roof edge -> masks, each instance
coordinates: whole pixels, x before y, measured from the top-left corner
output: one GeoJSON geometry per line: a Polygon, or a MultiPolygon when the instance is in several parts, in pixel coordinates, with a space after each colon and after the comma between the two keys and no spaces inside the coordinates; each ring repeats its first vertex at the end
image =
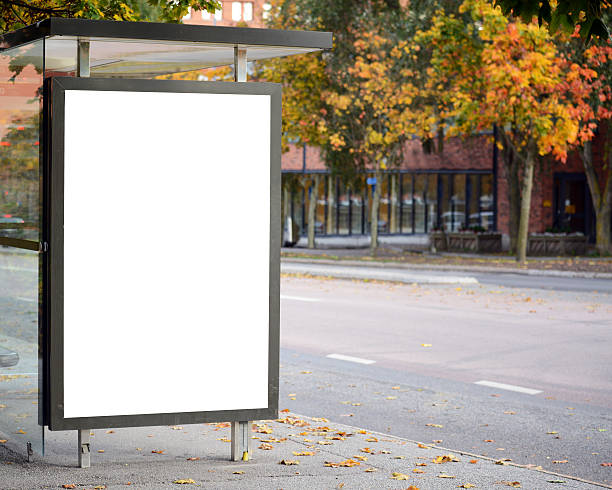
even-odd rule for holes
{"type": "Polygon", "coordinates": [[[273,46],[305,48],[316,50],[332,49],[332,32],[265,29],[255,28],[158,23],[62,18],[53,17],[15,31],[0,35],[0,49],[7,49],[34,41],[47,36],[74,36],[86,38],[102,38],[135,39],[154,41],[196,42],[220,44],[273,46]]]}

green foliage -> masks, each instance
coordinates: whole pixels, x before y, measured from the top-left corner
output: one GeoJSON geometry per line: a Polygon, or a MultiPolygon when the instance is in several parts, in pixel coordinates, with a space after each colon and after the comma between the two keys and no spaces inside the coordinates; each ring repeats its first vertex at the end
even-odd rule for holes
{"type": "Polygon", "coordinates": [[[27,26],[49,17],[58,17],[100,19],[120,21],[147,21],[180,22],[183,16],[187,14],[189,8],[213,11],[221,7],[218,0],[73,0],[1,0],[0,5],[0,32],[7,32],[27,26]]]}
{"type": "Polygon", "coordinates": [[[609,39],[610,35],[603,17],[605,10],[612,6],[611,0],[494,0],[495,4],[501,6],[504,15],[513,15],[520,18],[526,23],[530,23],[536,16],[540,25],[547,23],[551,34],[561,30],[569,34],[573,33],[575,29],[579,27],[581,37],[587,41],[594,37],[602,39],[609,39]]]}

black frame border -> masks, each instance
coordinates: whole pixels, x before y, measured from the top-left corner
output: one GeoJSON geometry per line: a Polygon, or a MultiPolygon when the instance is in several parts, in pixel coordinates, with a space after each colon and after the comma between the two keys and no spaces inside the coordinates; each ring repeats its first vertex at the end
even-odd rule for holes
{"type": "Polygon", "coordinates": [[[281,175],[281,88],[279,84],[253,82],[245,83],[172,81],[160,80],[113,79],[53,77],[45,80],[45,127],[48,145],[44,166],[45,183],[43,197],[47,211],[43,227],[48,246],[43,283],[44,322],[43,357],[45,387],[44,391],[43,422],[52,430],[86,429],[186,424],[227,421],[243,421],[269,419],[278,417],[280,309],[281,175]],[[63,410],[64,351],[63,313],[64,293],[63,259],[64,167],[64,123],[65,93],[68,90],[198,93],[270,95],[271,107],[270,170],[270,232],[268,386],[268,406],[258,409],[165,413],[65,418],[63,410]]]}

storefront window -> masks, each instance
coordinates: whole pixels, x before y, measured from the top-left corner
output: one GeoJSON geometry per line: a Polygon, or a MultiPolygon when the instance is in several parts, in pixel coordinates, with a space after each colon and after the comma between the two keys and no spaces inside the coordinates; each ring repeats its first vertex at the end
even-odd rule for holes
{"type": "Polygon", "coordinates": [[[480,176],[480,194],[479,198],[480,218],[480,226],[488,230],[494,228],[494,207],[493,184],[493,176],[490,174],[480,176]]]}
{"type": "Polygon", "coordinates": [[[451,201],[452,217],[451,215],[452,225],[452,231],[458,231],[465,228],[466,218],[466,174],[455,174],[453,177],[453,183],[451,201]]]}

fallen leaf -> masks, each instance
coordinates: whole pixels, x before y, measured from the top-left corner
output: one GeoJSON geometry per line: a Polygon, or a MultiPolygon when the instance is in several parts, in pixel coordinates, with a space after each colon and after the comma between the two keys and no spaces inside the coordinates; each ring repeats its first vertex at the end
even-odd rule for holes
{"type": "Polygon", "coordinates": [[[474,488],[475,486],[475,485],[468,483],[460,485],[459,484],[458,488],[474,488]]]}
{"type": "Polygon", "coordinates": [[[294,394],[288,394],[289,397],[295,397],[298,395],[294,394]]]}
{"type": "Polygon", "coordinates": [[[374,472],[379,471],[375,468],[367,468],[367,469],[363,471],[367,472],[374,472]]]}
{"type": "Polygon", "coordinates": [[[365,462],[368,458],[366,456],[360,455],[356,455],[352,456],[352,458],[357,460],[365,462]]]}
{"type": "Polygon", "coordinates": [[[68,489],[72,489],[76,488],[76,484],[64,484],[63,483],[62,488],[68,489]]]}
{"type": "Polygon", "coordinates": [[[425,473],[425,471],[417,468],[416,468],[411,471],[414,473],[425,473]]]}
{"type": "Polygon", "coordinates": [[[361,448],[360,451],[366,453],[373,454],[374,452],[375,451],[368,447],[364,447],[366,448],[361,448]]]}
{"type": "Polygon", "coordinates": [[[495,442],[494,440],[488,439],[486,440],[485,440],[482,442],[491,443],[495,442]]]}
{"type": "Polygon", "coordinates": [[[390,388],[394,390],[399,390],[400,388],[400,386],[394,386],[390,388]]]}
{"type": "Polygon", "coordinates": [[[497,483],[508,486],[516,488],[521,488],[521,483],[517,481],[499,481],[501,482],[497,482],[497,483]]]}
{"type": "Polygon", "coordinates": [[[106,451],[104,449],[100,449],[96,451],[99,453],[103,453],[106,451]]]}
{"type": "Polygon", "coordinates": [[[558,434],[558,432],[556,431],[548,431],[547,434],[552,434],[550,435],[558,434]]]}
{"type": "Polygon", "coordinates": [[[439,428],[443,428],[443,425],[430,423],[428,423],[424,425],[426,425],[426,426],[439,428]]]}
{"type": "Polygon", "coordinates": [[[184,428],[181,426],[171,426],[169,427],[173,430],[181,430],[184,428]]]}
{"type": "Polygon", "coordinates": [[[195,484],[196,482],[192,479],[179,479],[172,482],[175,484],[195,484]]]}
{"type": "Polygon", "coordinates": [[[391,478],[391,479],[400,480],[407,480],[409,479],[409,475],[397,472],[393,472],[391,478]]]}
{"type": "Polygon", "coordinates": [[[601,463],[600,465],[606,467],[612,467],[612,462],[603,462],[605,463],[601,463]]]}
{"type": "Polygon", "coordinates": [[[151,453],[158,454],[163,454],[165,450],[152,450],[151,453]]]}
{"type": "Polygon", "coordinates": [[[432,347],[432,344],[428,344],[424,343],[425,344],[421,344],[423,348],[424,347],[432,347]]]}
{"type": "Polygon", "coordinates": [[[283,409],[281,410],[280,411],[280,412],[285,413],[287,413],[291,411],[288,409],[283,409]]]}
{"type": "Polygon", "coordinates": [[[325,418],[319,418],[313,417],[312,420],[316,422],[321,422],[325,423],[329,422],[329,420],[325,418]]]}
{"type": "Polygon", "coordinates": [[[429,447],[423,444],[419,443],[418,443],[417,447],[420,448],[425,449],[429,449],[429,447]]]}
{"type": "Polygon", "coordinates": [[[191,457],[186,459],[188,460],[186,461],[196,461],[200,460],[200,457],[191,457]]]}
{"type": "Polygon", "coordinates": [[[387,396],[386,399],[389,400],[394,400],[398,398],[395,396],[387,396]]]}
{"type": "Polygon", "coordinates": [[[334,443],[332,441],[322,440],[317,442],[319,443],[317,444],[324,445],[330,445],[334,443]]]}
{"type": "Polygon", "coordinates": [[[217,438],[217,440],[224,442],[231,442],[231,439],[230,439],[226,437],[221,437],[223,438],[217,438]]]}
{"type": "Polygon", "coordinates": [[[478,461],[476,460],[470,460],[469,463],[473,464],[477,464],[478,461]]]}
{"type": "Polygon", "coordinates": [[[239,471],[234,471],[233,474],[244,474],[245,472],[241,470],[239,471]]]}
{"type": "Polygon", "coordinates": [[[20,429],[15,432],[18,434],[26,434],[26,432],[22,429],[20,429]]]}
{"type": "Polygon", "coordinates": [[[109,434],[115,433],[115,431],[113,430],[107,430],[106,433],[109,434]]]}
{"type": "Polygon", "coordinates": [[[416,466],[427,466],[427,464],[425,463],[417,463],[416,466]]]}
{"type": "Polygon", "coordinates": [[[298,465],[300,464],[298,460],[286,460],[284,459],[280,461],[279,464],[284,465],[298,465]]]}
{"type": "Polygon", "coordinates": [[[263,443],[257,447],[262,450],[272,450],[273,448],[273,444],[263,443]]]}
{"type": "Polygon", "coordinates": [[[546,482],[553,483],[567,483],[563,480],[549,480],[546,482]]]}
{"type": "Polygon", "coordinates": [[[553,460],[552,463],[555,464],[561,464],[568,463],[568,460],[553,460]]]}
{"type": "Polygon", "coordinates": [[[438,444],[444,442],[441,440],[432,440],[432,442],[438,444]]]}
{"type": "Polygon", "coordinates": [[[296,456],[314,456],[316,453],[313,451],[303,451],[299,452],[297,451],[293,451],[293,455],[296,456]]]}
{"type": "Polygon", "coordinates": [[[435,464],[440,464],[448,462],[459,462],[459,460],[452,454],[449,454],[445,455],[436,457],[433,461],[435,464]]]}
{"type": "Polygon", "coordinates": [[[439,478],[445,478],[452,479],[456,478],[455,476],[444,474],[440,474],[436,476],[439,478]]]}
{"type": "Polygon", "coordinates": [[[348,459],[337,463],[335,462],[330,462],[326,461],[323,466],[336,468],[339,467],[348,467],[357,466],[361,464],[360,462],[350,459],[348,459]]]}
{"type": "Polygon", "coordinates": [[[313,372],[309,371],[301,371],[301,374],[310,374],[313,372]]]}
{"type": "Polygon", "coordinates": [[[366,439],[366,442],[378,442],[378,439],[374,437],[369,437],[371,438],[366,439]]]}
{"type": "Polygon", "coordinates": [[[93,486],[94,490],[102,490],[107,488],[107,486],[105,485],[96,485],[98,486],[93,486]]]}
{"type": "Polygon", "coordinates": [[[5,439],[0,439],[0,443],[4,444],[5,443],[8,441],[5,439]]]}
{"type": "Polygon", "coordinates": [[[513,415],[517,413],[514,411],[504,411],[504,414],[509,414],[513,415]]]}

